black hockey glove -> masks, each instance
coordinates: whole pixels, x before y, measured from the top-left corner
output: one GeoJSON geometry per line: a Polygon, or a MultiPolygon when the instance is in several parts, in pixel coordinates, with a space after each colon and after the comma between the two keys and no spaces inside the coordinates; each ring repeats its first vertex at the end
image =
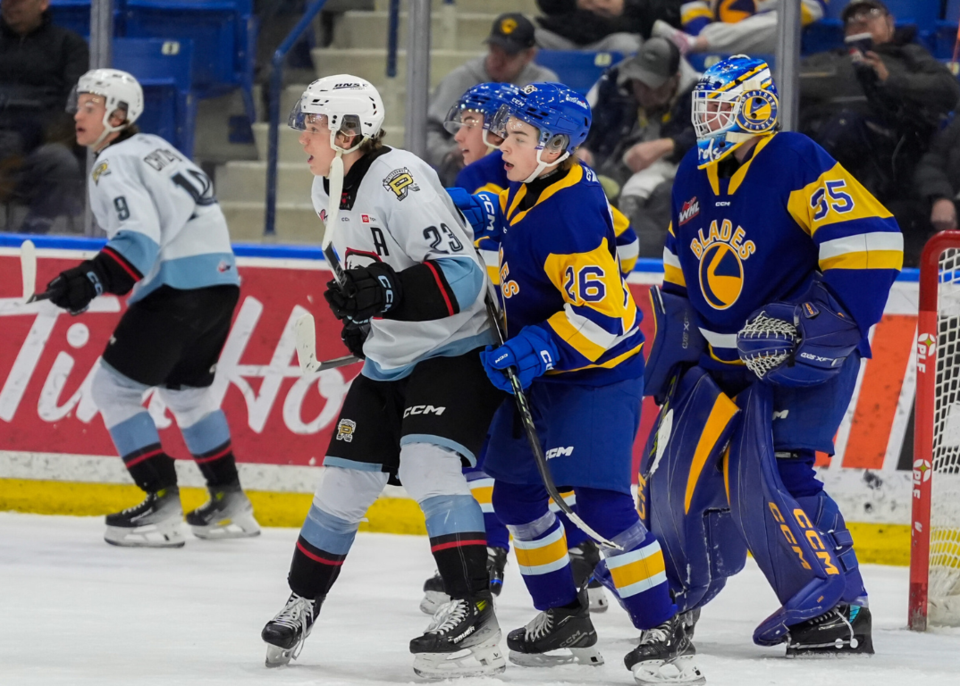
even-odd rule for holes
{"type": "Polygon", "coordinates": [[[365,325],[358,325],[348,321],[344,326],[341,332],[341,339],[350,353],[359,359],[364,360],[365,356],[363,352],[363,345],[370,331],[369,326],[365,325]]]}
{"type": "Polygon", "coordinates": [[[47,285],[46,290],[51,293],[49,300],[58,307],[65,309],[72,315],[77,315],[87,310],[91,301],[96,297],[104,292],[103,281],[101,274],[92,260],[86,260],[76,267],[63,271],[47,285]]]}
{"type": "Polygon", "coordinates": [[[383,262],[375,262],[367,266],[350,269],[345,272],[345,283],[341,287],[335,280],[328,283],[324,295],[337,319],[359,323],[368,321],[370,318],[384,314],[396,307],[402,299],[402,288],[399,276],[393,268],[383,262]]]}

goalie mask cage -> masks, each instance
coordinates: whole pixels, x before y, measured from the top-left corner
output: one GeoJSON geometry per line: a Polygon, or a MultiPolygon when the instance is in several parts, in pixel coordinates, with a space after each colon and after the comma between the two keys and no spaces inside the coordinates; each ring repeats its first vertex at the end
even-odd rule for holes
{"type": "Polygon", "coordinates": [[[909,627],[922,632],[929,624],[960,626],[960,230],[936,234],[925,246],[921,259],[916,357],[917,369],[912,497],[911,555],[909,614],[909,627]]]}

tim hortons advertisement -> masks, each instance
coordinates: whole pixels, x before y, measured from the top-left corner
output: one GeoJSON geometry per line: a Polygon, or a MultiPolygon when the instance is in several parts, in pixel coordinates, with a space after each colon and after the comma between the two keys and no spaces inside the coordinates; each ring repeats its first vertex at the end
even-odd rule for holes
{"type": "MultiPolygon", "coordinates": [[[[310,311],[317,319],[318,360],[348,354],[339,339],[339,327],[321,296],[330,275],[323,262],[307,259],[239,257],[242,292],[229,337],[218,365],[214,389],[230,422],[237,459],[245,469],[245,482],[249,488],[311,492],[314,484],[304,471],[321,464],[345,394],[361,366],[355,365],[304,376],[297,363],[293,327],[299,316],[310,311]],[[276,478],[278,473],[299,475],[291,482],[276,478]]],[[[89,391],[95,365],[126,306],[124,297],[98,297],[87,312],[75,318],[47,302],[24,305],[17,248],[0,248],[0,477],[99,481],[98,472],[91,464],[109,464],[111,473],[123,473],[119,460],[102,458],[116,454],[89,391]]],[[[873,335],[874,358],[863,365],[854,398],[837,438],[837,454],[831,459],[821,455],[822,475],[854,521],[909,522],[909,469],[912,453],[908,428],[914,392],[916,283],[899,282],[873,335]]],[[[155,392],[146,394],[144,403],[158,424],[165,450],[180,459],[189,457],[171,415],[155,392]]],[[[38,290],[61,271],[87,256],[79,250],[39,249],[38,290]]],[[[648,290],[662,275],[654,271],[633,273],[630,287],[644,314],[644,332],[648,339],[653,335],[648,290]]],[[[636,462],[655,419],[655,406],[648,399],[634,452],[636,462]]],[[[264,247],[258,253],[288,255],[295,251],[264,247]]]]}

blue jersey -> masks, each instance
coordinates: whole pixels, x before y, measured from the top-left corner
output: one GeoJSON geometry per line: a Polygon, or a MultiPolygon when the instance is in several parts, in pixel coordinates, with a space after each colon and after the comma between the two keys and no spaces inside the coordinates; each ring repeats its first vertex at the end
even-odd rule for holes
{"type": "Polygon", "coordinates": [[[502,154],[499,150],[495,150],[480,159],[463,168],[456,177],[455,185],[462,188],[473,194],[483,191],[490,191],[498,194],[510,185],[502,159],[502,154]]]}
{"type": "Polygon", "coordinates": [[[578,164],[560,174],[532,201],[527,196],[528,184],[513,183],[499,195],[504,224],[499,231],[477,241],[492,280],[499,286],[509,336],[514,336],[526,325],[541,325],[552,337],[561,356],[554,369],[542,378],[546,381],[559,381],[600,386],[643,375],[643,339],[639,326],[642,316],[621,273],[612,213],[595,173],[586,165],[578,164]]]}
{"type": "Polygon", "coordinates": [[[751,155],[729,178],[719,178],[718,164],[699,170],[695,148],[682,161],[673,185],[672,216],[664,252],[665,290],[687,296],[698,315],[698,324],[709,345],[709,355],[701,363],[713,370],[741,364],[736,347],[736,335],[751,314],[768,303],[800,296],[818,274],[861,328],[861,354],[868,355],[867,331],[881,318],[891,285],[902,265],[902,235],[890,212],[817,144],[802,134],[783,132],[762,137],[751,155]]]}

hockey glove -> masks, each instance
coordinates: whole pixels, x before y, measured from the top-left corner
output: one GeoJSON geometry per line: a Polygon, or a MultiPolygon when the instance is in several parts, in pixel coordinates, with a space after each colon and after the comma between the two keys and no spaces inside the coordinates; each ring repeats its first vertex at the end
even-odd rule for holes
{"type": "Polygon", "coordinates": [[[348,321],[344,326],[341,332],[341,340],[347,348],[350,353],[359,359],[364,360],[365,356],[363,352],[363,345],[369,333],[370,329],[368,325],[358,325],[348,321]]]}
{"type": "Polygon", "coordinates": [[[494,193],[486,191],[475,194],[471,194],[462,188],[457,187],[446,189],[454,204],[471,226],[476,240],[486,235],[497,233],[502,217],[499,207],[499,197],[494,193]]]}
{"type": "Polygon", "coordinates": [[[383,315],[398,305],[402,298],[402,287],[397,272],[390,266],[382,262],[375,262],[367,266],[350,269],[345,272],[345,282],[341,287],[334,279],[328,283],[324,296],[329,304],[333,313],[338,319],[358,323],[366,322],[373,317],[383,315]]]}
{"type": "Polygon", "coordinates": [[[487,346],[484,352],[480,353],[485,372],[493,385],[500,390],[512,393],[513,387],[505,372],[507,368],[512,367],[520,382],[521,387],[525,389],[538,377],[554,367],[559,357],[558,351],[548,332],[535,324],[522,329],[519,334],[499,347],[487,346]]]}
{"type": "Polygon", "coordinates": [[[824,383],[838,374],[845,360],[859,346],[862,336],[858,326],[821,282],[816,282],[797,303],[774,302],[751,315],[745,327],[738,333],[737,342],[740,358],[761,380],[787,387],[806,387],[824,383]]]}
{"type": "Polygon", "coordinates": [[[51,293],[49,300],[58,307],[65,309],[72,315],[78,315],[87,310],[91,301],[96,297],[103,294],[104,290],[103,279],[93,260],[86,260],[76,267],[63,271],[46,285],[46,290],[51,293]]]}

